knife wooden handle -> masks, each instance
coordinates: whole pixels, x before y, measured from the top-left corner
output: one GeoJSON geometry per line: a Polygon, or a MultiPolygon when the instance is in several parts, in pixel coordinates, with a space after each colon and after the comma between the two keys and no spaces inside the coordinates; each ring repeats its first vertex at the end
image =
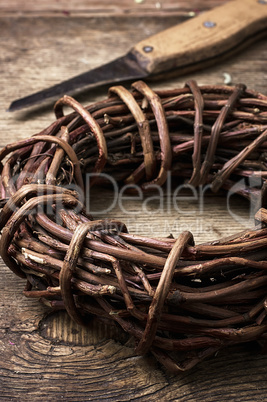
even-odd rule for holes
{"type": "Polygon", "coordinates": [[[149,74],[156,74],[173,69],[182,68],[214,58],[234,50],[237,46],[250,39],[261,31],[267,30],[267,0],[237,0],[229,2],[210,11],[204,13],[188,21],[168,29],[146,39],[138,43],[131,51],[140,66],[149,74]]]}

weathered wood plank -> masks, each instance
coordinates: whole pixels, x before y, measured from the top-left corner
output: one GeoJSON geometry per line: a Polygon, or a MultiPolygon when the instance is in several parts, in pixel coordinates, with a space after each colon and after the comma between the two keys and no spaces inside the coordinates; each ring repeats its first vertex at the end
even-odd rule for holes
{"type": "MultiPolygon", "coordinates": [[[[204,401],[259,401],[264,400],[266,392],[266,374],[267,356],[256,354],[257,348],[245,352],[236,349],[220,352],[216,358],[202,363],[189,372],[175,377],[164,371],[150,355],[144,358],[136,357],[130,340],[118,329],[92,320],[87,328],[79,328],[61,312],[48,315],[49,310],[35,300],[26,299],[22,294],[24,283],[1,264],[0,269],[0,290],[1,298],[0,321],[0,401],[25,401],[34,400],[47,401],[70,400],[120,401],[133,400],[153,401],[157,400],[204,401]]],[[[117,2],[113,18],[108,17],[110,2],[84,2],[22,2],[18,1],[0,3],[1,14],[0,21],[1,68],[0,81],[1,88],[0,107],[0,145],[35,134],[54,120],[51,104],[12,114],[4,112],[12,100],[89,69],[123,54],[137,41],[160,30],[177,23],[176,14],[157,18],[141,17],[136,10],[137,19],[123,14],[121,9],[140,7],[139,3],[117,2]],[[105,18],[87,18],[72,14],[67,16],[59,14],[66,5],[73,11],[86,6],[89,15],[97,14],[97,3],[100,10],[106,9],[105,18]],[[37,14],[41,18],[29,18],[31,10],[37,14]],[[44,15],[46,10],[50,10],[49,18],[44,15]],[[14,11],[16,16],[10,17],[14,11]]],[[[163,212],[158,211],[158,200],[148,201],[145,211],[139,201],[125,201],[125,213],[117,206],[106,214],[125,221],[131,231],[141,234],[167,236],[171,231],[175,237],[182,230],[187,228],[193,232],[198,243],[233,233],[249,223],[239,219],[249,215],[246,203],[234,198],[231,213],[227,212],[226,200],[219,197],[206,199],[203,214],[198,209],[200,203],[181,202],[179,211],[173,206],[169,209],[166,197],[163,212]],[[240,217],[234,220],[233,213],[240,217]]],[[[230,73],[233,83],[244,82],[251,88],[267,93],[266,74],[267,47],[265,41],[261,41],[233,58],[209,69],[189,75],[200,83],[224,83],[224,73],[230,73]]],[[[101,215],[112,199],[112,194],[104,190],[101,194],[102,203],[93,195],[90,209],[101,215]]],[[[82,103],[87,104],[106,96],[106,88],[90,92],[79,93],[78,98],[82,103]]],[[[205,8],[220,1],[202,2],[171,2],[164,2],[164,6],[173,5],[179,9],[189,10],[192,6],[205,8]]],[[[151,84],[155,88],[181,86],[189,76],[151,84]]],[[[152,7],[153,1],[146,1],[141,6],[152,7]]]]}
{"type": "MultiPolygon", "coordinates": [[[[112,340],[105,338],[105,329],[90,325],[87,332],[88,339],[92,336],[91,344],[78,344],[74,341],[65,342],[57,337],[53,340],[44,338],[43,333],[34,327],[32,322],[28,320],[28,330],[25,330],[25,323],[20,327],[19,323],[1,336],[1,377],[0,381],[1,401],[28,401],[33,400],[47,401],[70,400],[81,401],[85,400],[98,401],[125,401],[132,400],[153,401],[157,400],[194,401],[198,400],[213,401],[224,401],[228,400],[239,401],[262,401],[266,392],[266,357],[258,354],[254,357],[255,349],[245,353],[237,349],[230,349],[219,354],[216,358],[201,364],[196,368],[188,373],[183,373],[177,377],[164,372],[150,356],[144,358],[135,356],[131,344],[125,344],[112,340]]],[[[64,323],[68,324],[67,331],[73,331],[71,324],[67,322],[64,316],[53,317],[59,327],[64,323]]]]}
{"type": "Polygon", "coordinates": [[[151,16],[155,17],[164,15],[167,16],[188,16],[203,10],[212,8],[222,4],[226,0],[206,0],[205,2],[200,0],[186,1],[165,0],[161,1],[147,0],[117,0],[111,2],[107,0],[93,1],[89,2],[85,0],[71,1],[62,0],[54,1],[49,0],[45,2],[38,0],[32,0],[25,2],[18,0],[12,0],[10,1],[1,1],[0,6],[0,11],[6,15],[28,15],[33,16],[48,15],[55,16],[55,14],[64,15],[65,17],[72,16],[119,16],[124,17],[128,15],[151,16]]]}

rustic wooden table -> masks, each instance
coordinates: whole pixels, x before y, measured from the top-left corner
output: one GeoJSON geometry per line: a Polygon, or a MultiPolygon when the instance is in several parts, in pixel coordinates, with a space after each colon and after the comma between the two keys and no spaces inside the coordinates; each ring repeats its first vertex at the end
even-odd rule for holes
{"type": "MultiPolygon", "coordinates": [[[[26,299],[22,294],[25,282],[14,276],[1,262],[0,271],[1,308],[0,313],[0,401],[57,401],[61,400],[82,401],[125,401],[129,400],[156,401],[266,401],[266,377],[267,355],[257,354],[257,345],[250,345],[246,350],[237,348],[221,352],[215,357],[178,376],[171,375],[159,366],[152,356],[140,357],[136,356],[129,340],[121,331],[91,322],[89,329],[79,328],[62,313],[49,314],[49,310],[34,300],[26,299]]],[[[0,0],[0,38],[1,50],[0,146],[37,133],[54,120],[51,104],[7,114],[6,110],[12,100],[51,85],[122,55],[136,42],[143,38],[191,17],[195,11],[207,9],[224,2],[219,0],[173,1],[169,0],[122,0],[114,2],[103,0],[88,2],[84,0],[33,1],[11,0],[0,0]]],[[[143,234],[167,235],[171,232],[175,236],[186,227],[193,232],[198,242],[214,239],[232,233],[254,221],[248,217],[248,206],[242,201],[235,199],[230,211],[226,208],[225,199],[218,196],[207,200],[203,211],[197,210],[199,205],[190,206],[185,200],[179,213],[173,208],[157,213],[157,222],[152,218],[157,208],[151,201],[148,211],[140,210],[140,205],[130,201],[126,208],[130,212],[126,218],[118,206],[108,213],[126,221],[130,230],[143,234]]],[[[222,84],[229,73],[233,84],[243,82],[249,87],[267,94],[267,50],[266,41],[262,40],[228,60],[211,68],[189,75],[201,84],[222,84]]],[[[77,98],[85,105],[106,97],[106,88],[79,94],[77,98]]],[[[151,84],[155,88],[182,86],[189,76],[151,84]]],[[[99,199],[93,199],[91,207],[100,213],[99,199]]],[[[103,191],[105,203],[112,197],[110,193],[103,191]]]]}

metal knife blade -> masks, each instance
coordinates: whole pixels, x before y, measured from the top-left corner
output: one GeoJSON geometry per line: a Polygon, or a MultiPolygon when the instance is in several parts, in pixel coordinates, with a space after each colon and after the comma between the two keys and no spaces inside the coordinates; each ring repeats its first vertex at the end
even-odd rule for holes
{"type": "Polygon", "coordinates": [[[102,85],[129,80],[144,78],[148,75],[146,71],[142,69],[130,54],[121,57],[106,64],[69,79],[51,87],[14,101],[10,105],[8,111],[16,111],[42,102],[50,98],[60,97],[61,95],[73,93],[75,91],[82,88],[91,88],[102,85]]]}

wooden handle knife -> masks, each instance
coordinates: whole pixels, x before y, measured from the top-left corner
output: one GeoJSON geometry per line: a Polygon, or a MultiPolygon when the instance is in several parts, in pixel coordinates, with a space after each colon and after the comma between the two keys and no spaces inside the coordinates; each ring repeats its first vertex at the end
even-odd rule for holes
{"type": "Polygon", "coordinates": [[[105,84],[111,84],[123,81],[151,77],[169,73],[175,71],[176,75],[191,71],[215,61],[220,58],[236,53],[237,49],[250,43],[267,33],[267,0],[234,0],[185,22],[161,32],[140,42],[131,49],[129,53],[113,61],[60,83],[54,86],[17,100],[10,105],[9,111],[17,110],[43,101],[49,98],[54,98],[66,94],[71,94],[82,88],[91,88],[105,84]]]}

